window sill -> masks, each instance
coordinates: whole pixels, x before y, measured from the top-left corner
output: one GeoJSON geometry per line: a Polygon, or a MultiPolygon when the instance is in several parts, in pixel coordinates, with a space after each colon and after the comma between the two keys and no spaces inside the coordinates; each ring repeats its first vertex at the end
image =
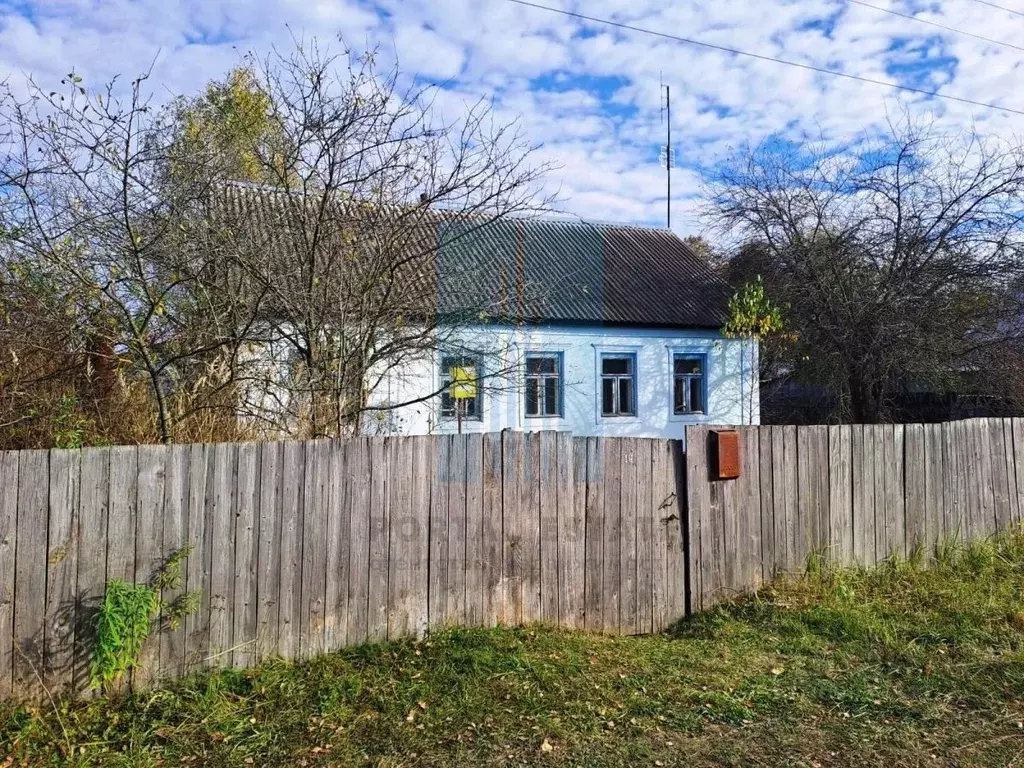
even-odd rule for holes
{"type": "Polygon", "coordinates": [[[710,418],[706,413],[679,414],[669,413],[669,422],[681,423],[700,424],[710,422],[710,418]]]}

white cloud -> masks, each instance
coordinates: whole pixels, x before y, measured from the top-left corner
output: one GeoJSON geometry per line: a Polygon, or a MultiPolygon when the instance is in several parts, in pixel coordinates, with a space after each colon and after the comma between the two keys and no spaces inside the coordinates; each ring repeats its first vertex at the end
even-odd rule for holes
{"type": "MultiPolygon", "coordinates": [[[[700,228],[692,213],[700,192],[693,166],[724,156],[734,147],[776,134],[794,138],[822,136],[834,142],[882,130],[888,117],[906,106],[915,114],[935,113],[942,128],[976,127],[987,133],[1008,136],[1024,127],[1024,117],[924,97],[576,20],[500,0],[42,0],[0,7],[0,76],[16,80],[28,71],[47,83],[74,68],[92,83],[120,74],[130,77],[147,68],[159,51],[153,78],[170,92],[193,91],[232,66],[242,52],[289,45],[292,36],[333,41],[339,34],[352,46],[380,44],[384,56],[396,50],[405,71],[446,85],[437,107],[453,114],[481,97],[492,99],[503,120],[520,116],[527,135],[543,146],[540,156],[561,166],[548,182],[561,188],[567,210],[587,217],[662,223],[664,207],[664,173],[656,161],[663,138],[658,81],[663,77],[673,92],[673,142],[683,167],[674,176],[674,221],[681,232],[700,228]]],[[[947,94],[1024,109],[1024,97],[1017,97],[1022,53],[838,0],[684,0],[670,4],[657,0],[540,0],[561,7],[659,31],[880,80],[898,79],[947,94]]],[[[1024,47],[1024,19],[971,2],[920,3],[914,0],[872,0],[900,11],[1024,47]]]]}

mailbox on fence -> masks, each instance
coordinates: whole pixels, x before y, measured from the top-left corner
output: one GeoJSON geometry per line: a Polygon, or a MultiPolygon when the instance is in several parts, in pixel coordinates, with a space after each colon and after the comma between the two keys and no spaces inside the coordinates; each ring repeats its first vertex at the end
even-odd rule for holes
{"type": "Polygon", "coordinates": [[[709,463],[715,480],[728,480],[740,477],[741,471],[739,432],[732,429],[715,429],[710,431],[712,457],[711,455],[709,463]]]}

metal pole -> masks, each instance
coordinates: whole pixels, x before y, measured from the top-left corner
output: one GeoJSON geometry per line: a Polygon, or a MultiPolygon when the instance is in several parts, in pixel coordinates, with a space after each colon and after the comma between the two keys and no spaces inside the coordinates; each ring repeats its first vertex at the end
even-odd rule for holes
{"type": "Polygon", "coordinates": [[[665,85],[666,110],[667,122],[666,168],[667,172],[667,228],[671,229],[671,162],[672,158],[671,131],[670,87],[665,85]]]}

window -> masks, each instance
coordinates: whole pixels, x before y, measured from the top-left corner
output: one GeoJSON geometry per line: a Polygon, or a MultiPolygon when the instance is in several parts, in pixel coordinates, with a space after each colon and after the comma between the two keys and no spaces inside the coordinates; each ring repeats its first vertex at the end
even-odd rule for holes
{"type": "Polygon", "coordinates": [[[441,417],[447,419],[456,419],[460,410],[462,419],[475,420],[482,420],[481,365],[479,357],[469,355],[455,356],[442,356],[440,365],[441,417]],[[453,377],[458,385],[468,371],[471,380],[467,383],[475,389],[474,397],[463,399],[453,397],[452,389],[453,377]]]}
{"type": "Polygon", "coordinates": [[[562,353],[527,353],[525,360],[526,364],[525,377],[525,416],[530,417],[557,417],[562,415],[562,353]]]}
{"type": "Polygon", "coordinates": [[[603,354],[601,358],[601,415],[607,417],[636,416],[635,384],[636,380],[636,357],[631,354],[603,354]]]}
{"type": "Polygon", "coordinates": [[[704,355],[682,354],[673,354],[673,415],[705,414],[705,380],[704,376],[705,360],[704,355]]]}

